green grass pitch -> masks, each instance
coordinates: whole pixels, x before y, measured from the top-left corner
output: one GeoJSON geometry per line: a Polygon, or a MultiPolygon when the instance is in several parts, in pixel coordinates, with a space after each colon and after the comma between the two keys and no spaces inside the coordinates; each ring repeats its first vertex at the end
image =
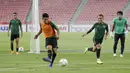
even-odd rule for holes
{"type": "MultiPolygon", "coordinates": [[[[115,58],[111,55],[113,55],[112,45],[113,47],[113,41],[108,35],[108,39],[103,42],[102,47],[101,56],[101,60],[105,63],[101,65],[97,65],[96,62],[96,57],[95,53],[89,52],[86,55],[84,54],[83,53],[85,46],[90,47],[94,44],[92,42],[93,34],[90,34],[83,38],[81,38],[81,35],[84,33],[61,33],[60,39],[59,42],[59,49],[57,49],[61,52],[58,52],[57,57],[54,64],[53,68],[48,68],[48,63],[42,61],[42,58],[47,56],[46,52],[40,52],[42,53],[37,55],[35,54],[29,54],[27,53],[29,49],[30,45],[30,33],[24,33],[23,39],[22,37],[20,41],[20,46],[24,47],[25,52],[20,52],[20,55],[15,55],[17,54],[10,55],[10,41],[8,36],[7,38],[7,33],[0,33],[0,73],[130,73],[130,46],[129,41],[130,43],[130,38],[127,36],[126,40],[127,39],[125,48],[124,57],[122,58],[119,57],[120,51],[120,46],[118,43],[117,57],[115,58]],[[62,68],[59,64],[59,60],[62,58],[66,58],[67,59],[69,63],[67,66],[63,67],[62,68]]],[[[46,50],[44,47],[44,40],[41,34],[40,38],[41,42],[40,44],[41,46],[41,50],[46,50]]]]}

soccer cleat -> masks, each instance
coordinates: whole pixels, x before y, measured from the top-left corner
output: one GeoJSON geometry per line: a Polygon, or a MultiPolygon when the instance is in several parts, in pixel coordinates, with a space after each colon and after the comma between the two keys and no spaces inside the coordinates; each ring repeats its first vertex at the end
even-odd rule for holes
{"type": "Polygon", "coordinates": [[[49,66],[50,69],[52,67],[52,63],[50,63],[49,66]]]}
{"type": "Polygon", "coordinates": [[[97,64],[103,64],[103,62],[99,59],[98,61],[97,59],[97,64]]]}
{"type": "Polygon", "coordinates": [[[116,54],[113,54],[113,57],[116,57],[116,54]]]}
{"type": "Polygon", "coordinates": [[[19,55],[19,52],[16,52],[16,55],[19,55]]]}
{"type": "Polygon", "coordinates": [[[47,58],[43,58],[43,60],[50,63],[51,61],[51,59],[47,58]]]}
{"type": "Polygon", "coordinates": [[[84,51],[84,54],[86,54],[88,50],[87,46],[84,51]]]}
{"type": "Polygon", "coordinates": [[[11,54],[14,54],[14,51],[11,51],[11,54]]]}
{"type": "Polygon", "coordinates": [[[123,57],[122,53],[121,55],[120,53],[120,57],[123,57]]]}

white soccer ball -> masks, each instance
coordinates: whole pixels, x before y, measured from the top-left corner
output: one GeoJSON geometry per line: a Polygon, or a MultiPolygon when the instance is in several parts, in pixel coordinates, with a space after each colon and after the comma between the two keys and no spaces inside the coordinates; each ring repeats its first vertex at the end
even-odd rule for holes
{"type": "Polygon", "coordinates": [[[22,52],[24,51],[24,48],[23,47],[19,47],[19,51],[22,52]]]}
{"type": "Polygon", "coordinates": [[[68,63],[67,59],[63,58],[62,60],[61,58],[59,62],[60,66],[64,66],[68,65],[68,63]]]}

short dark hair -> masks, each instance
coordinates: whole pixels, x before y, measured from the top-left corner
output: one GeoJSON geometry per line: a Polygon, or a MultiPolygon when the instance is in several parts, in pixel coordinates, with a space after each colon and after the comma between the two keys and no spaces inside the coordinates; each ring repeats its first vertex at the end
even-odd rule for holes
{"type": "Polygon", "coordinates": [[[46,17],[49,18],[49,15],[47,13],[43,13],[42,16],[42,18],[46,17]]]}
{"type": "Polygon", "coordinates": [[[104,17],[104,15],[102,14],[97,15],[100,16],[104,17]]]}
{"type": "Polygon", "coordinates": [[[13,14],[17,14],[15,11],[13,14]]]}
{"type": "Polygon", "coordinates": [[[117,14],[123,15],[123,12],[122,11],[118,11],[117,14]]]}

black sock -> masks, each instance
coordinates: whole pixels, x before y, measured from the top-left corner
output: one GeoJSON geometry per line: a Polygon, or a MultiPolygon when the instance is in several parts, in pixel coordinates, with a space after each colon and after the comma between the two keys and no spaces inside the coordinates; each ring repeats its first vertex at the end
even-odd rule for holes
{"type": "Polygon", "coordinates": [[[48,50],[48,58],[51,59],[52,55],[52,51],[50,50],[48,50]]]}
{"type": "Polygon", "coordinates": [[[11,43],[11,51],[13,51],[13,43],[11,43]]]}
{"type": "Polygon", "coordinates": [[[52,60],[51,64],[52,62],[52,65],[54,61],[56,56],[56,53],[53,53],[52,60]]]}
{"type": "Polygon", "coordinates": [[[100,57],[100,49],[97,49],[96,52],[97,59],[101,58],[100,57]]]}
{"type": "Polygon", "coordinates": [[[16,48],[16,52],[18,52],[18,48],[16,48]]]}
{"type": "Polygon", "coordinates": [[[87,51],[92,51],[93,49],[93,47],[91,47],[87,49],[89,50],[87,51]]]}

